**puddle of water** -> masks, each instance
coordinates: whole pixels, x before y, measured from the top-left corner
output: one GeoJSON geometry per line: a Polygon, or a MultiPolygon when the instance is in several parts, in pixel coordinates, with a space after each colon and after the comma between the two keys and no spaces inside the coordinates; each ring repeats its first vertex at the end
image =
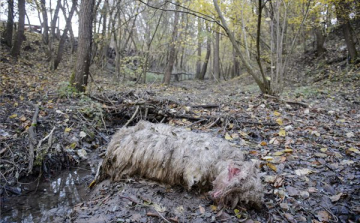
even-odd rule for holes
{"type": "Polygon", "coordinates": [[[3,201],[3,206],[1,207],[0,218],[0,222],[20,222],[24,223],[41,222],[53,222],[57,218],[62,217],[63,220],[65,216],[67,216],[73,206],[81,202],[85,199],[88,192],[88,181],[85,180],[85,177],[89,177],[92,171],[82,168],[78,168],[67,171],[64,171],[58,176],[42,182],[40,183],[36,192],[34,192],[37,186],[37,182],[22,186],[23,194],[18,196],[6,196],[3,201]]]}

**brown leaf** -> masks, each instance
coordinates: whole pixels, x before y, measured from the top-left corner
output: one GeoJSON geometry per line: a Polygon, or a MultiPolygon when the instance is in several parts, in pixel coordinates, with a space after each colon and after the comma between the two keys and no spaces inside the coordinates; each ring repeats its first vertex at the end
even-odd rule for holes
{"type": "Polygon", "coordinates": [[[332,202],[336,202],[336,201],[340,200],[340,199],[343,194],[344,193],[340,193],[338,194],[330,197],[330,198],[332,202]]]}
{"type": "Polygon", "coordinates": [[[288,214],[290,213],[285,213],[284,215],[287,220],[292,223],[296,221],[295,220],[293,216],[294,215],[288,214]]]}
{"type": "Polygon", "coordinates": [[[205,214],[205,208],[201,206],[199,206],[199,210],[201,214],[205,214]]]}
{"type": "Polygon", "coordinates": [[[271,163],[267,163],[266,165],[275,172],[277,172],[277,168],[276,165],[275,165],[271,163]]]}
{"type": "Polygon", "coordinates": [[[319,221],[324,222],[329,222],[330,218],[331,218],[330,214],[326,211],[320,211],[317,213],[317,217],[319,221]]]}

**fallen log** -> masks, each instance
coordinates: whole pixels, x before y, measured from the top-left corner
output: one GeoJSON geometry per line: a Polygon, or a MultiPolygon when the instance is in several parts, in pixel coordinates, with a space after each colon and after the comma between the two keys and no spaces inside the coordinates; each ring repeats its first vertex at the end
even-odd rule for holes
{"type": "Polygon", "coordinates": [[[221,204],[229,205],[234,208],[238,203],[254,205],[259,207],[262,202],[262,186],[258,171],[257,163],[250,161],[244,161],[243,153],[237,148],[232,147],[227,141],[217,138],[205,133],[195,133],[181,128],[163,124],[154,124],[144,121],[140,121],[136,126],[120,129],[113,137],[107,149],[106,155],[99,170],[97,179],[102,180],[109,177],[114,181],[118,181],[126,177],[137,176],[148,179],[154,180],[171,185],[181,185],[185,187],[189,190],[194,187],[204,190],[213,189],[210,193],[212,199],[221,204]]]}

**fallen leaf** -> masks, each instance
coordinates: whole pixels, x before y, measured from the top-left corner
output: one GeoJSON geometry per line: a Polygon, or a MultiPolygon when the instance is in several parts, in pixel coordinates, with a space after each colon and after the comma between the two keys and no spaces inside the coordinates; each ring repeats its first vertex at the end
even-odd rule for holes
{"type": "Polygon", "coordinates": [[[310,195],[308,191],[301,191],[300,194],[301,197],[305,199],[309,198],[310,195]]]}
{"type": "Polygon", "coordinates": [[[24,115],[20,117],[20,121],[25,122],[27,120],[25,116],[24,115]]]}
{"type": "Polygon", "coordinates": [[[317,213],[317,217],[319,221],[324,222],[329,222],[330,218],[330,214],[326,211],[320,211],[317,213]]]}
{"type": "Polygon", "coordinates": [[[278,134],[280,135],[278,136],[286,136],[286,131],[283,129],[281,129],[278,134]]]}
{"type": "Polygon", "coordinates": [[[274,183],[276,178],[276,176],[265,176],[264,179],[265,182],[268,183],[274,183]]]}
{"type": "Polygon", "coordinates": [[[271,169],[276,172],[277,172],[277,168],[274,164],[270,163],[265,164],[271,169]]]}
{"type": "Polygon", "coordinates": [[[295,174],[299,176],[311,174],[309,173],[312,173],[312,170],[305,168],[301,169],[299,169],[295,170],[295,174]]]}
{"type": "Polygon", "coordinates": [[[210,208],[212,211],[217,211],[217,206],[213,205],[211,205],[210,208]]]}
{"type": "Polygon", "coordinates": [[[318,191],[315,187],[309,187],[308,190],[309,193],[314,193],[318,191]]]}
{"type": "Polygon", "coordinates": [[[344,193],[340,193],[338,194],[330,197],[330,198],[332,202],[336,202],[336,201],[340,200],[340,199],[343,194],[344,193]]]}
{"type": "Polygon", "coordinates": [[[270,161],[273,160],[273,157],[269,156],[262,157],[263,161],[264,160],[270,161]]]}
{"type": "Polygon", "coordinates": [[[201,214],[204,214],[205,212],[205,208],[201,206],[199,206],[199,210],[201,214]]]}
{"type": "Polygon", "coordinates": [[[282,118],[278,118],[277,120],[276,118],[276,121],[279,125],[283,125],[283,121],[282,118]]]}
{"type": "Polygon", "coordinates": [[[289,148],[287,148],[283,151],[286,153],[292,153],[293,151],[293,149],[289,148]]]}
{"type": "Polygon", "coordinates": [[[289,205],[286,203],[280,203],[281,210],[282,209],[285,211],[289,210],[289,205]]]}
{"type": "Polygon", "coordinates": [[[82,138],[86,137],[87,134],[83,131],[82,130],[79,134],[80,138],[82,138]]]}
{"type": "Polygon", "coordinates": [[[67,133],[71,131],[73,129],[69,128],[65,128],[64,132],[68,132],[67,133]]]}
{"type": "Polygon", "coordinates": [[[354,164],[354,161],[348,160],[342,160],[340,164],[345,165],[350,165],[354,164]]]}
{"type": "Polygon", "coordinates": [[[320,151],[324,153],[329,149],[326,148],[321,148],[320,151]]]}
{"type": "Polygon", "coordinates": [[[311,135],[316,135],[314,136],[320,137],[320,133],[317,131],[311,131],[311,135]]]}
{"type": "Polygon", "coordinates": [[[291,186],[287,186],[286,189],[289,195],[289,196],[293,197],[294,196],[298,196],[300,193],[299,192],[296,188],[291,186]]]}
{"type": "Polygon", "coordinates": [[[156,211],[161,212],[165,212],[166,211],[166,207],[164,207],[158,204],[154,203],[152,205],[156,211]]]}
{"type": "Polygon", "coordinates": [[[349,132],[347,133],[346,134],[347,138],[349,138],[354,137],[354,133],[353,132],[349,132]]]}
{"type": "Polygon", "coordinates": [[[11,118],[16,118],[17,116],[17,114],[14,114],[8,117],[10,118],[13,119],[11,118]]]}
{"type": "Polygon", "coordinates": [[[263,141],[259,144],[262,146],[266,146],[268,144],[264,141],[263,141]]]}
{"type": "Polygon", "coordinates": [[[360,154],[360,151],[357,149],[353,148],[349,148],[348,151],[353,152],[357,154],[360,154]]]}
{"type": "Polygon", "coordinates": [[[275,156],[280,156],[284,154],[284,152],[282,151],[278,151],[272,154],[275,156]]]}
{"type": "Polygon", "coordinates": [[[233,139],[227,132],[225,135],[225,139],[228,140],[233,140],[233,139]]]}
{"type": "Polygon", "coordinates": [[[239,137],[240,136],[236,133],[232,133],[234,134],[231,134],[231,137],[234,139],[238,139],[239,137]]]}
{"type": "Polygon", "coordinates": [[[241,217],[240,211],[238,209],[234,209],[234,214],[235,212],[236,217],[240,219],[241,217]]]}
{"type": "Polygon", "coordinates": [[[281,115],[278,111],[274,111],[273,115],[274,114],[276,116],[280,116],[281,115]]]}
{"type": "Polygon", "coordinates": [[[296,222],[293,216],[294,215],[292,215],[289,213],[285,213],[284,215],[287,220],[292,223],[295,222],[296,222]]]}

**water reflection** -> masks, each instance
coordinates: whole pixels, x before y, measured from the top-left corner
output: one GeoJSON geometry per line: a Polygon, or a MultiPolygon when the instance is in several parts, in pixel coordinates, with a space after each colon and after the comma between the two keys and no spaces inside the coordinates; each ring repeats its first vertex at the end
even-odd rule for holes
{"type": "Polygon", "coordinates": [[[8,196],[5,195],[4,203],[0,215],[0,222],[21,222],[25,223],[36,222],[52,222],[60,217],[63,219],[69,214],[69,212],[74,205],[80,203],[85,197],[88,191],[87,186],[87,181],[84,180],[84,177],[92,173],[90,170],[82,169],[76,169],[69,171],[64,171],[61,175],[54,179],[40,183],[36,192],[34,192],[36,188],[37,182],[35,182],[29,185],[23,185],[24,194],[19,196],[12,195],[8,196]],[[26,191],[30,192],[25,195],[26,191]]]}

